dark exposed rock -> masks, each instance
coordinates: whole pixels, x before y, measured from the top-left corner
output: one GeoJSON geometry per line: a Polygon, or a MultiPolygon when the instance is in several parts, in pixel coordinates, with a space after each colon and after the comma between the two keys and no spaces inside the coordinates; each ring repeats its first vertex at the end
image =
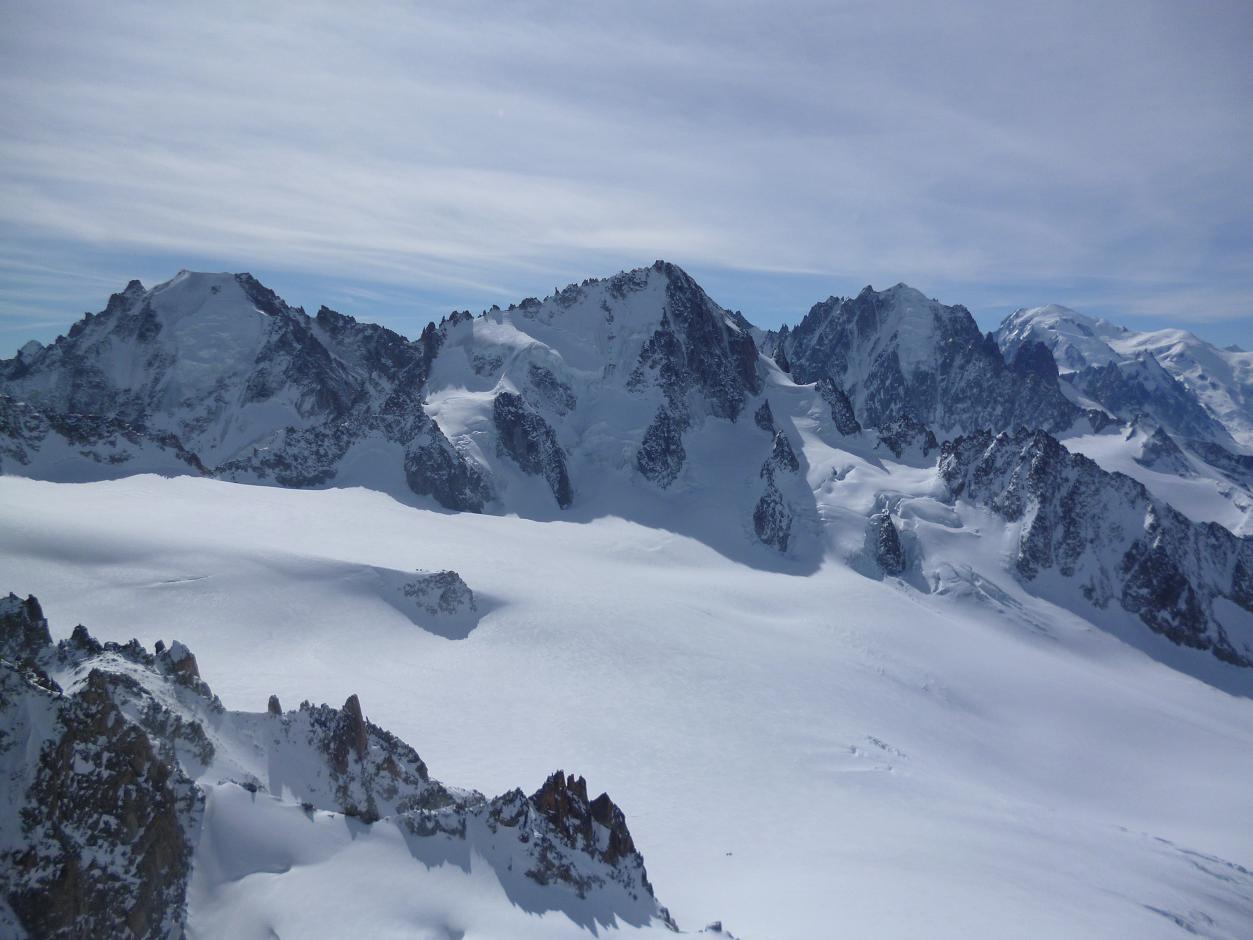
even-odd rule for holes
{"type": "Polygon", "coordinates": [[[52,643],[48,625],[39,602],[32,595],[23,600],[11,593],[5,598],[0,598],[0,657],[16,663],[31,663],[52,643]]]}
{"type": "Polygon", "coordinates": [[[331,735],[331,745],[330,756],[331,766],[340,774],[347,774],[349,757],[353,754],[359,760],[365,757],[368,749],[368,738],[364,719],[358,697],[354,694],[349,696],[341,710],[331,735]]]}
{"type": "Polygon", "coordinates": [[[1087,367],[1070,374],[1067,378],[1076,389],[1117,417],[1131,421],[1144,414],[1172,434],[1185,438],[1231,443],[1231,436],[1222,425],[1212,417],[1186,387],[1163,368],[1151,354],[1145,353],[1136,358],[1087,367]]]}
{"type": "Polygon", "coordinates": [[[903,573],[906,567],[906,559],[897,528],[888,511],[873,514],[869,520],[869,533],[876,560],[885,573],[895,576],[903,573]]]}
{"type": "Polygon", "coordinates": [[[189,682],[201,679],[196,658],[185,645],[178,641],[174,641],[168,651],[161,651],[159,655],[160,659],[167,663],[171,671],[180,678],[189,682]]]}
{"type": "Polygon", "coordinates": [[[473,592],[457,572],[447,570],[436,572],[416,572],[413,578],[403,585],[401,592],[423,611],[429,614],[450,616],[478,610],[473,592]]]}
{"type": "Polygon", "coordinates": [[[45,411],[28,402],[21,401],[0,392],[0,469],[28,468],[42,448],[59,443],[71,449],[84,460],[99,465],[105,477],[120,471],[138,472],[156,469],[169,473],[203,474],[208,472],[197,456],[186,449],[173,433],[151,431],[143,424],[111,416],[45,411]]]}
{"type": "MultiPolygon", "coordinates": [[[[567,776],[560,770],[550,776],[529,800],[541,816],[550,823],[559,840],[569,847],[597,858],[611,866],[616,866],[625,859],[635,859],[639,857],[622,812],[604,792],[594,800],[589,800],[586,781],[583,777],[567,776]]],[[[552,856],[541,855],[540,864],[527,873],[542,884],[556,877],[562,880],[572,880],[572,873],[552,864],[552,856]]],[[[645,877],[642,884],[651,896],[653,890],[645,877]]]]}
{"type": "Polygon", "coordinates": [[[460,511],[481,512],[494,497],[492,490],[479,467],[456,451],[435,423],[431,421],[429,427],[406,447],[404,462],[404,473],[410,489],[420,495],[429,495],[446,508],[460,511]]]}
{"type": "Polygon", "coordinates": [[[933,432],[908,415],[890,420],[879,432],[878,446],[884,447],[898,459],[912,455],[917,455],[926,458],[938,449],[939,445],[933,432]]]}
{"type": "Polygon", "coordinates": [[[754,414],[754,421],[757,426],[763,430],[774,433],[775,429],[775,420],[768,400],[763,402],[754,414]]]}
{"type": "Polygon", "coordinates": [[[13,462],[38,472],[38,454],[61,438],[85,461],[99,465],[103,477],[127,472],[208,473],[227,479],[268,482],[297,487],[322,486],[334,479],[350,447],[372,436],[403,448],[405,476],[412,490],[455,510],[481,511],[492,496],[480,470],[463,458],[424,411],[420,394],[444,338],[444,326],[429,329],[414,343],[388,329],[322,308],[314,319],[291,307],[249,275],[226,276],[185,274],[150,293],[135,283],[111,299],[105,312],[82,320],[74,331],[33,358],[0,362],[0,466],[13,462]],[[220,364],[213,382],[182,391],[176,367],[184,351],[167,335],[165,325],[236,287],[240,292],[238,317],[266,318],[255,337],[220,364]],[[250,412],[251,442],[231,449],[222,442],[238,438],[228,431],[239,419],[239,408],[273,401],[282,396],[283,408],[250,412]],[[107,365],[116,346],[128,347],[143,368],[122,385],[107,365]]]}
{"type": "Polygon", "coordinates": [[[952,495],[986,506],[1008,520],[1022,523],[1016,562],[1017,573],[1029,583],[1047,569],[1077,580],[1084,598],[1101,609],[1115,600],[1149,627],[1180,645],[1202,649],[1229,663],[1253,667],[1253,652],[1248,639],[1230,635],[1215,613],[1214,602],[1221,597],[1253,613],[1249,574],[1253,569],[1253,540],[1236,536],[1216,523],[1195,523],[1154,498],[1142,484],[1122,474],[1106,472],[1089,458],[1071,453],[1046,432],[1021,430],[994,436],[986,431],[943,444],[938,468],[952,495]]]}
{"type": "Polygon", "coordinates": [[[667,487],[679,476],[686,459],[686,453],[682,443],[683,421],[675,417],[670,408],[663,406],[659,410],[646,432],[636,456],[636,466],[643,476],[659,486],[667,487]]]}
{"type": "Polygon", "coordinates": [[[1010,361],[1012,371],[1025,375],[1033,375],[1047,382],[1055,382],[1059,376],[1057,365],[1049,348],[1039,341],[1028,341],[1018,347],[1010,361]]]}
{"type": "Polygon", "coordinates": [[[1134,458],[1137,463],[1147,468],[1180,476],[1194,476],[1195,474],[1186,456],[1172,437],[1159,426],[1144,442],[1138,455],[1134,458]]]}
{"type": "Polygon", "coordinates": [[[500,392],[495,398],[493,404],[493,417],[501,450],[510,457],[527,474],[544,476],[559,506],[564,509],[570,506],[573,496],[564,452],[553,429],[543,417],[528,409],[522,397],[512,392],[500,392]]]}
{"type": "Polygon", "coordinates": [[[832,298],[814,306],[801,323],[792,330],[784,345],[795,381],[807,384],[828,377],[847,395],[864,427],[884,428],[904,418],[946,433],[1023,425],[1056,430],[1067,428],[1084,414],[1061,393],[1056,374],[1046,363],[1047,350],[1034,349],[1021,359],[1007,365],[993,339],[983,335],[966,308],[944,306],[901,284],[884,292],[867,288],[854,298],[832,298]]]}
{"type": "Polygon", "coordinates": [[[754,508],[753,517],[754,529],[758,538],[764,543],[782,553],[786,552],[791,539],[792,513],[772,476],[769,476],[765,490],[754,508]]]}
{"type": "MultiPolygon", "coordinates": [[[[631,388],[643,388],[649,374],[665,394],[671,407],[682,414],[686,393],[692,389],[700,392],[711,415],[735,420],[740,414],[748,397],[761,391],[761,380],[757,373],[757,349],[751,335],[735,323],[734,318],[712,301],[692,278],[675,265],[658,260],[651,271],[665,278],[666,302],[660,324],[644,346],[628,384],[631,388]]],[[[642,271],[618,276],[624,279],[617,289],[622,291],[642,289],[648,285],[648,272],[642,271]]]]}
{"type": "Polygon", "coordinates": [[[828,405],[832,420],[838,432],[844,435],[851,435],[860,432],[862,428],[855,416],[852,405],[847,396],[833,381],[827,378],[820,378],[817,382],[817,389],[821,397],[828,405]]]}
{"type": "MultiPolygon", "coordinates": [[[[67,694],[54,684],[33,683],[6,654],[17,647],[40,672],[65,648],[97,653],[103,648],[88,637],[53,648],[37,602],[9,597],[0,602],[0,637],[7,652],[0,664],[0,707],[8,731],[0,731],[0,775],[8,796],[21,811],[19,840],[0,845],[0,890],[21,927],[34,937],[180,936],[185,918],[184,892],[191,861],[192,834],[198,824],[203,798],[166,749],[154,746],[145,732],[123,715],[116,699],[134,680],[95,669],[67,694]],[[51,725],[28,725],[30,710],[43,711],[51,718],[51,725]],[[39,743],[39,751],[13,747],[17,742],[39,743]]],[[[123,656],[134,651],[112,645],[123,656]]]]}
{"type": "Polygon", "coordinates": [[[786,552],[791,541],[794,514],[780,488],[779,477],[796,477],[800,472],[800,463],[785,432],[777,430],[774,435],[770,452],[760,468],[759,477],[765,481],[765,486],[753,512],[754,531],[761,541],[782,553],[786,552]]]}
{"type": "Polygon", "coordinates": [[[528,377],[530,388],[540,403],[546,404],[559,414],[565,415],[577,406],[577,397],[569,385],[559,379],[550,369],[533,363],[528,366],[528,377]]]}
{"type": "Polygon", "coordinates": [[[78,651],[88,654],[99,654],[103,648],[100,643],[91,636],[83,624],[77,624],[73,630],[68,642],[69,646],[78,651]]]}
{"type": "Polygon", "coordinates": [[[799,472],[800,466],[798,459],[787,436],[781,429],[774,433],[771,452],[763,464],[761,471],[761,477],[773,479],[776,473],[787,473],[794,474],[799,472]]]}
{"type": "Polygon", "coordinates": [[[1235,482],[1247,487],[1253,487],[1253,455],[1235,453],[1223,446],[1209,441],[1190,440],[1186,442],[1187,449],[1235,482]]]}
{"type": "Polygon", "coordinates": [[[786,373],[791,373],[791,364],[784,345],[780,345],[774,355],[775,362],[779,369],[786,373]]]}

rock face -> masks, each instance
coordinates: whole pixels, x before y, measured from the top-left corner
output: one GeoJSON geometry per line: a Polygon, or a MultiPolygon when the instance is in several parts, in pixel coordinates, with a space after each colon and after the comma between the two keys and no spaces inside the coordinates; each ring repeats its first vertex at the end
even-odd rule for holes
{"type": "Polygon", "coordinates": [[[455,509],[481,510],[492,496],[478,469],[468,465],[422,408],[420,393],[443,337],[433,325],[415,343],[377,325],[365,324],[322,307],[315,319],[288,305],[249,275],[182,274],[149,291],[136,281],[111,299],[103,312],[85,317],[53,344],[0,363],[0,459],[35,477],[90,479],[138,472],[209,473],[229,479],[315,487],[332,482],[356,446],[390,445],[413,491],[455,509]]]}
{"type": "Polygon", "coordinates": [[[1073,454],[1045,432],[1020,430],[1013,434],[978,433],[943,444],[938,468],[952,495],[986,507],[1019,526],[1016,572],[1028,584],[1053,576],[1073,580],[1086,600],[1100,609],[1116,602],[1150,628],[1179,645],[1206,650],[1232,665],[1253,666],[1253,635],[1222,615],[1221,602],[1253,613],[1253,540],[1238,537],[1219,525],[1195,523],[1151,496],[1144,486],[1123,474],[1105,472],[1089,458],[1073,454]]]}
{"type": "Polygon", "coordinates": [[[847,395],[831,379],[823,377],[817,380],[817,389],[823,401],[827,403],[833,423],[839,433],[847,436],[858,433],[862,430],[860,423],[856,419],[852,405],[847,395]]]}
{"type": "Polygon", "coordinates": [[[912,457],[926,459],[937,450],[939,445],[933,432],[915,419],[907,415],[903,415],[888,422],[882,427],[878,437],[878,446],[887,450],[897,459],[912,457]]]}
{"type": "Polygon", "coordinates": [[[753,517],[754,530],[759,540],[782,553],[786,552],[792,539],[792,528],[795,514],[784,495],[782,487],[788,485],[785,481],[798,479],[800,471],[800,463],[787,436],[781,429],[774,433],[770,452],[763,463],[759,475],[764,482],[764,489],[754,508],[753,517]]]}
{"type": "Polygon", "coordinates": [[[885,511],[870,516],[868,529],[870,542],[872,546],[875,559],[886,574],[897,575],[903,573],[906,567],[906,559],[897,528],[889,512],[885,511]]]}
{"type": "MultiPolygon", "coordinates": [[[[0,775],[4,822],[0,822],[0,889],[14,922],[33,937],[180,936],[184,926],[184,895],[203,799],[175,758],[172,742],[157,742],[126,717],[119,706],[129,698],[127,677],[92,668],[71,688],[64,690],[50,676],[63,659],[77,659],[68,644],[53,649],[37,601],[9,596],[0,602],[0,775]]],[[[112,645],[101,651],[127,657],[134,651],[112,645]]],[[[0,927],[7,920],[0,904],[0,927]]]]}
{"type": "Polygon", "coordinates": [[[1226,429],[1207,412],[1198,401],[1149,354],[1142,353],[1135,357],[1098,366],[1088,366],[1070,374],[1067,380],[1080,392],[1113,415],[1129,422],[1146,415],[1171,434],[1187,439],[1197,439],[1228,444],[1233,442],[1226,429]]]}
{"type": "Polygon", "coordinates": [[[567,861],[569,851],[578,852],[591,856],[611,868],[628,867],[641,887],[652,892],[622,812],[605,792],[589,801],[586,779],[567,775],[558,769],[529,799],[530,807],[549,824],[555,835],[554,843],[565,851],[553,851],[553,845],[541,846],[537,866],[526,874],[543,884],[558,880],[573,884],[577,890],[585,891],[589,887],[567,861]]]}
{"type": "Polygon", "coordinates": [[[1084,414],[1060,391],[1055,370],[1043,363],[1039,352],[1007,364],[991,336],[983,336],[965,307],[943,305],[902,284],[881,292],[868,287],[855,298],[832,298],[814,306],[784,343],[794,379],[802,384],[827,379],[844,392],[863,426],[880,428],[906,418],[944,435],[985,428],[1037,427],[1052,430],[1066,429],[1084,414]]]}
{"type": "Polygon", "coordinates": [[[793,516],[775,481],[771,477],[767,482],[765,489],[753,510],[753,522],[754,530],[759,540],[782,553],[787,551],[791,538],[793,516]]]}
{"type": "Polygon", "coordinates": [[[496,395],[493,405],[493,418],[501,448],[527,474],[544,476],[560,508],[568,508],[573,499],[573,495],[564,452],[553,429],[543,417],[529,410],[521,396],[507,391],[496,395]]]}
{"type": "Polygon", "coordinates": [[[1220,445],[1205,441],[1188,441],[1187,449],[1232,480],[1246,487],[1253,487],[1253,455],[1235,453],[1220,445]]]}
{"type": "Polygon", "coordinates": [[[1193,476],[1194,472],[1185,455],[1173,438],[1159,426],[1144,442],[1139,453],[1134,459],[1141,465],[1147,468],[1183,477],[1193,476]]]}
{"type": "Polygon", "coordinates": [[[648,428],[636,456],[636,467],[644,477],[661,487],[668,487],[678,477],[686,460],[686,453],[682,441],[684,419],[677,417],[669,407],[662,406],[648,428]]]}
{"type": "Polygon", "coordinates": [[[635,923],[673,923],[656,901],[622,813],[605,794],[589,801],[585,781],[556,773],[529,799],[516,789],[490,801],[475,791],[448,787],[430,778],[426,765],[409,745],[368,721],[355,694],[339,709],[305,703],[286,713],[272,695],[264,713],[228,712],[186,665],[195,658],[177,642],[153,655],[137,644],[98,643],[80,626],[71,639],[53,646],[36,600],[0,599],[0,929],[8,936],[182,936],[187,920],[187,886],[210,792],[223,787],[263,792],[274,767],[306,769],[283,776],[273,798],[293,801],[307,812],[338,812],[370,824],[400,826],[410,837],[464,843],[507,877],[515,865],[544,892],[565,892],[635,923]]]}
{"type": "Polygon", "coordinates": [[[754,421],[757,426],[763,430],[773,433],[776,429],[775,422],[772,410],[768,401],[764,401],[754,414],[754,421]]]}
{"type": "Polygon", "coordinates": [[[422,611],[433,616],[454,616],[478,611],[473,592],[457,572],[446,570],[437,572],[419,572],[401,587],[401,592],[422,611]]]}
{"type": "MultiPolygon", "coordinates": [[[[672,406],[681,409],[688,392],[697,391],[713,415],[734,420],[741,412],[748,398],[762,390],[757,370],[757,350],[751,335],[735,322],[734,318],[711,300],[689,275],[673,264],[658,260],[650,270],[664,282],[665,304],[661,321],[641,350],[628,384],[639,388],[651,379],[660,386],[672,406]]],[[[610,288],[621,291],[646,288],[651,279],[647,273],[637,271],[625,276],[610,288]]]]}

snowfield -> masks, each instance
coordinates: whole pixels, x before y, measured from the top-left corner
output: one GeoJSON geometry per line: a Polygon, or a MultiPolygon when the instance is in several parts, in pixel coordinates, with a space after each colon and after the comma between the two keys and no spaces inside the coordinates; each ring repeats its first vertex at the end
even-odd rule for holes
{"type": "MultiPolygon", "coordinates": [[[[814,550],[788,557],[718,550],[726,533],[682,517],[683,493],[673,495],[674,525],[646,525],[614,512],[552,520],[434,511],[367,489],[286,490],[201,479],[145,476],[79,485],[0,477],[0,587],[39,596],[58,640],[81,620],[99,639],[185,642],[227,708],[262,712],[269,696],[334,704],[357,692],[369,719],[414,745],[437,778],[491,794],[539,785],[557,767],[580,774],[622,806],[659,898],[685,931],[719,919],[740,938],[839,937],[1248,937],[1253,930],[1253,676],[1120,621],[1097,626],[1022,589],[1005,571],[1014,529],[985,511],[938,501],[935,469],[892,464],[821,444],[821,428],[796,419],[815,501],[814,550]],[[389,572],[456,570],[476,595],[478,620],[454,634],[395,605],[389,572]],[[893,494],[911,568],[898,580],[861,561],[866,514],[883,493],[893,494]]],[[[305,817],[298,809],[230,787],[213,789],[189,895],[195,936],[395,936],[470,937],[588,935],[563,913],[531,914],[510,900],[488,868],[419,863],[389,829],[305,817]]]]}

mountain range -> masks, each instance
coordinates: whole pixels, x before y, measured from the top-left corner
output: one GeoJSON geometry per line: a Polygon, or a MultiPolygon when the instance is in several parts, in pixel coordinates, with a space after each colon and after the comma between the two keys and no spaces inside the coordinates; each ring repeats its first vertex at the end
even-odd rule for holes
{"type": "MultiPolygon", "coordinates": [[[[681,267],[663,262],[481,312],[455,311],[412,338],[322,306],[312,317],[246,274],[183,273],[153,288],[134,281],[47,346],[31,342],[0,364],[0,473],[36,481],[85,484],[150,474],[300,490],[363,488],[420,511],[517,518],[516,525],[625,522],[699,544],[741,569],[796,578],[819,576],[833,563],[927,605],[958,594],[1010,618],[1024,617],[1021,596],[1080,619],[1179,673],[1244,696],[1253,685],[1253,353],[1215,347],[1182,330],[1135,333],[1055,305],[1018,310],[986,335],[963,306],[947,306],[905,285],[819,301],[793,325],[766,331],[714,301],[681,267]]],[[[4,884],[12,920],[33,933],[116,930],[118,887],[137,934],[184,930],[193,857],[220,835],[205,812],[206,791],[225,806],[224,786],[269,788],[321,825],[326,813],[397,825],[416,854],[481,852],[522,907],[564,911],[572,921],[675,926],[654,896],[622,813],[607,797],[589,801],[584,782],[556,774],[530,798],[516,790],[495,799],[434,783],[412,748],[362,718],[359,704],[254,714],[223,709],[179,650],[99,643],[84,631],[55,644],[36,601],[2,601],[7,814],[0,845],[16,868],[4,884]],[[112,870],[48,876],[76,853],[120,838],[91,822],[127,779],[90,737],[102,728],[162,780],[142,797],[161,844],[129,845],[112,870]],[[93,791],[65,797],[65,818],[49,818],[42,797],[75,760],[103,768],[93,791]],[[160,897],[133,894],[136,872],[174,863],[180,888],[160,897]]],[[[443,637],[467,637],[483,617],[459,576],[433,582],[375,566],[368,590],[443,637]],[[429,608],[412,608],[429,590],[446,599],[429,608]]]]}

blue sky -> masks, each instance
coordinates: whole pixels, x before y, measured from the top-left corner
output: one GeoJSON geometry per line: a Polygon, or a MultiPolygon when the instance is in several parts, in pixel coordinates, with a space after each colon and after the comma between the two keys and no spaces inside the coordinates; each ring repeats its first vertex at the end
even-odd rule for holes
{"type": "Polygon", "coordinates": [[[905,281],[946,302],[965,304],[987,328],[1016,307],[1058,302],[1138,328],[1184,326],[1213,341],[1253,346],[1253,6],[1245,2],[864,3],[396,4],[50,3],[0,3],[0,356],[30,338],[50,339],[133,277],[155,284],[182,269],[250,270],[294,304],[326,305],[412,333],[452,308],[480,309],[664,257],[686,267],[718,301],[766,327],[797,320],[817,299],[905,281]]]}

